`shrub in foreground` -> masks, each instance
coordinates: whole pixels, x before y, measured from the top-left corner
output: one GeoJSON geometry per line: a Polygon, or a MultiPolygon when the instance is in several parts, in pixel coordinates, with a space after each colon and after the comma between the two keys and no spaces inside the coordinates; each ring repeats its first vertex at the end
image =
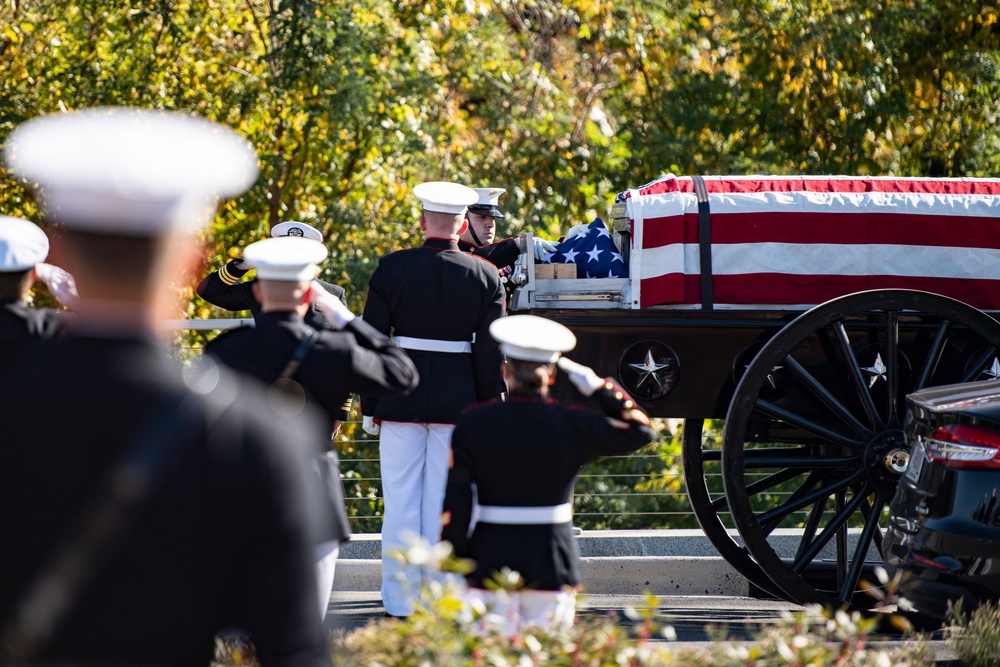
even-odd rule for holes
{"type": "MultiPolygon", "coordinates": [[[[355,631],[333,633],[331,640],[332,661],[338,667],[530,667],[535,666],[620,667],[916,667],[933,663],[930,646],[919,638],[888,649],[870,647],[867,640],[888,614],[869,616],[811,606],[796,614],[786,614],[781,620],[758,631],[752,641],[728,641],[722,636],[705,649],[689,649],[670,642],[676,638],[672,627],[657,616],[658,598],[648,595],[643,608],[626,610],[630,624],[621,624],[615,617],[585,618],[572,627],[561,631],[528,630],[510,637],[486,623],[490,611],[463,603],[464,578],[445,572],[466,569],[468,564],[453,560],[446,548],[418,544],[397,556],[406,563],[440,573],[421,593],[416,612],[408,618],[376,620],[355,631]]],[[[252,648],[233,642],[219,644],[219,656],[213,667],[255,664],[252,648]]],[[[518,586],[519,576],[507,572],[496,580],[499,588],[518,586]]],[[[991,641],[996,647],[1000,632],[997,615],[992,617],[991,641]]]]}
{"type": "Polygon", "coordinates": [[[968,616],[958,605],[949,616],[950,624],[946,631],[949,646],[954,650],[960,662],[966,667],[993,667],[1000,664],[1000,605],[991,602],[981,605],[968,616]]]}
{"type": "MultiPolygon", "coordinates": [[[[705,650],[683,649],[669,641],[675,638],[673,628],[657,617],[658,599],[647,595],[645,608],[625,611],[632,624],[622,626],[613,617],[581,619],[574,627],[559,631],[529,630],[510,637],[484,623],[490,610],[463,605],[464,579],[443,575],[423,589],[416,613],[407,619],[384,619],[349,633],[335,634],[332,642],[333,664],[345,667],[505,667],[554,666],[593,667],[614,666],[647,667],[780,667],[784,666],[907,667],[932,663],[929,645],[922,641],[910,641],[890,650],[869,648],[866,641],[884,617],[809,607],[759,631],[754,641],[728,642],[721,638],[705,650]]],[[[397,556],[408,563],[439,570],[457,569],[448,552],[419,545],[397,556]]],[[[497,578],[498,588],[516,584],[518,578],[509,573],[497,578]]]]}
{"type": "Polygon", "coordinates": [[[445,616],[426,608],[406,620],[388,620],[372,623],[349,634],[336,636],[333,643],[334,664],[339,666],[396,667],[438,666],[445,667],[564,665],[595,667],[618,665],[633,667],[764,667],[799,666],[908,667],[933,663],[928,644],[915,639],[890,650],[869,648],[867,639],[879,620],[841,611],[832,613],[817,607],[808,608],[760,631],[754,641],[729,642],[720,639],[704,650],[682,649],[668,642],[650,640],[673,637],[671,630],[654,619],[655,598],[649,609],[629,612],[636,624],[626,628],[611,619],[586,619],[561,633],[529,632],[511,637],[494,632],[472,632],[463,619],[457,601],[443,601],[447,608],[445,616]]]}

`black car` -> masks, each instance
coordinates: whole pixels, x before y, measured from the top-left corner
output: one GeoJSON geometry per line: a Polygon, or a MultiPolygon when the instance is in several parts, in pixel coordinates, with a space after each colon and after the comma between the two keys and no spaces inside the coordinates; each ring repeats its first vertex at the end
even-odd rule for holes
{"type": "Polygon", "coordinates": [[[1000,600],[1000,410],[1000,380],[923,389],[908,396],[904,429],[911,448],[909,462],[889,509],[888,526],[882,549],[889,572],[903,571],[899,592],[914,606],[923,625],[938,625],[946,619],[949,601],[963,600],[963,609],[968,612],[983,602],[1000,600]]]}

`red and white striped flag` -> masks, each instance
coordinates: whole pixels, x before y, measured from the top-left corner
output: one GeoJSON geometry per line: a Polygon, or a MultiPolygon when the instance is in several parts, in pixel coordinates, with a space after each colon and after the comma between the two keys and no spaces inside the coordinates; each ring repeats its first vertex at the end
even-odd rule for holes
{"type": "MultiPolygon", "coordinates": [[[[705,176],[704,181],[709,198],[714,301],[718,306],[741,305],[809,306],[852,292],[881,288],[900,288],[930,291],[955,298],[982,309],[1000,309],[1000,179],[954,179],[818,176],[705,176]]],[[[632,243],[630,262],[633,307],[700,303],[699,214],[693,178],[669,175],[618,196],[627,203],[632,243]]]]}

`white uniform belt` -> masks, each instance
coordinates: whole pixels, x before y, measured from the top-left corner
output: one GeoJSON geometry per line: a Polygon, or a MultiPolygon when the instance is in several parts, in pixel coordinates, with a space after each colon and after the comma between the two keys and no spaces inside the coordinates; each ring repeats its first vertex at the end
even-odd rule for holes
{"type": "Polygon", "coordinates": [[[405,336],[395,336],[394,341],[395,345],[405,349],[436,352],[455,353],[472,353],[472,344],[467,341],[454,341],[418,338],[405,336]]]}
{"type": "Polygon", "coordinates": [[[478,521],[497,524],[547,524],[564,523],[572,521],[572,506],[568,502],[560,505],[539,507],[500,506],[479,506],[478,521]]]}

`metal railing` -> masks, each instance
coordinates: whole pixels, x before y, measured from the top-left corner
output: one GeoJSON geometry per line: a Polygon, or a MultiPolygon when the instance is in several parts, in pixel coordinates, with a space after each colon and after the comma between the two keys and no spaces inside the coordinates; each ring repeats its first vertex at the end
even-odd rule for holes
{"type": "MultiPolygon", "coordinates": [[[[694,528],[697,523],[690,509],[681,471],[679,444],[670,442],[666,437],[677,424],[660,424],[665,439],[634,454],[604,458],[585,467],[578,480],[574,497],[574,524],[587,529],[638,528],[694,528]]],[[[361,533],[380,532],[382,512],[382,495],[377,440],[364,433],[360,427],[360,414],[355,400],[350,421],[345,422],[334,442],[339,455],[348,513],[354,530],[361,533]]],[[[168,324],[173,330],[202,332],[252,326],[254,320],[247,318],[174,320],[168,324]]],[[[200,346],[178,341],[178,356],[189,358],[200,354],[200,346]]]]}
{"type": "MultiPolygon", "coordinates": [[[[607,457],[585,467],[578,480],[574,496],[574,523],[588,529],[694,527],[698,526],[688,504],[678,460],[674,461],[674,457],[651,446],[631,455],[607,457]],[[666,488],[648,491],[636,490],[657,481],[669,480],[666,488]],[[628,472],[617,470],[627,467],[628,472]]],[[[335,440],[340,459],[349,516],[356,532],[378,532],[381,521],[382,497],[376,441],[361,431],[359,422],[353,420],[344,423],[343,434],[335,440]]]]}

